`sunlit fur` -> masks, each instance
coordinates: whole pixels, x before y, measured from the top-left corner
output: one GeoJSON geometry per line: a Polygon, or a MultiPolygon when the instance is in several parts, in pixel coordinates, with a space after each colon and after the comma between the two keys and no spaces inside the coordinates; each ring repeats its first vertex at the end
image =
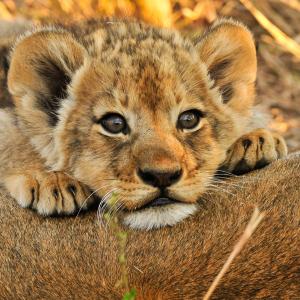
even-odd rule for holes
{"type": "Polygon", "coordinates": [[[147,232],[114,226],[103,226],[97,222],[95,213],[82,214],[75,218],[42,218],[27,210],[19,209],[11,198],[0,187],[0,239],[1,243],[0,260],[0,299],[50,299],[113,300],[122,299],[128,290],[126,286],[120,284],[120,278],[127,277],[129,289],[135,289],[138,300],[177,300],[181,299],[196,300],[202,299],[227,260],[232,251],[236,251],[238,242],[250,219],[256,206],[264,214],[264,218],[232,263],[210,299],[226,300],[237,299],[273,300],[278,299],[299,299],[300,291],[300,225],[300,152],[298,155],[277,161],[266,168],[246,175],[236,177],[216,185],[216,190],[205,195],[199,203],[199,209],[195,215],[172,227],[167,227],[147,232]],[[122,262],[125,253],[126,269],[122,262]],[[126,239],[126,246],[122,243],[126,239]]]}
{"type": "Polygon", "coordinates": [[[218,22],[201,37],[190,40],[172,30],[154,28],[138,22],[112,21],[92,21],[68,27],[60,26],[35,29],[18,38],[11,52],[8,79],[9,92],[13,95],[18,117],[18,126],[50,170],[65,172],[97,192],[100,197],[115,190],[120,210],[125,209],[128,215],[126,219],[128,224],[137,228],[149,228],[174,224],[195,211],[195,203],[204,192],[218,166],[225,160],[227,150],[237,138],[252,129],[253,120],[254,84],[256,77],[256,55],[252,34],[242,25],[230,20],[223,20],[218,22]],[[184,174],[179,181],[167,189],[168,196],[180,201],[167,208],[135,211],[158,196],[159,189],[144,183],[137,175],[137,169],[147,167],[163,172],[181,168],[184,174]],[[105,133],[97,121],[107,112],[116,112],[124,116],[130,128],[129,134],[112,136],[105,133]],[[182,131],[175,126],[180,113],[191,109],[198,109],[204,114],[196,131],[182,131]]]}

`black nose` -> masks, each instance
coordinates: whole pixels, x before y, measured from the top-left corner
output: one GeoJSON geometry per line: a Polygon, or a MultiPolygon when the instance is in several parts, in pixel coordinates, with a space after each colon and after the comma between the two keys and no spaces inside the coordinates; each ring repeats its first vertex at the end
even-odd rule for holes
{"type": "Polygon", "coordinates": [[[155,187],[164,188],[169,186],[177,182],[180,178],[182,174],[182,170],[180,168],[180,170],[164,172],[161,171],[148,169],[144,170],[139,169],[138,172],[139,177],[146,183],[155,187]]]}

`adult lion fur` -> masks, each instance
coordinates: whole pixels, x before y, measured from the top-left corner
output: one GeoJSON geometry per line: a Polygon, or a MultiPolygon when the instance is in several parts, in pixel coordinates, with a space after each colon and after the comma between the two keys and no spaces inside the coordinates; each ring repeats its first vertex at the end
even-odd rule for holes
{"type": "MultiPolygon", "coordinates": [[[[300,188],[300,154],[295,154],[286,159],[278,160],[265,168],[247,175],[226,180],[220,183],[218,191],[208,194],[199,201],[200,208],[196,215],[175,226],[147,232],[128,230],[126,249],[127,272],[129,287],[137,289],[137,299],[201,299],[220,270],[246,226],[256,206],[265,213],[265,217],[250,240],[230,267],[211,299],[299,299],[300,291],[300,188]]],[[[95,212],[90,212],[71,218],[44,218],[29,210],[21,209],[2,189],[0,201],[0,299],[121,299],[126,290],[117,284],[122,274],[122,267],[119,261],[119,246],[117,234],[108,224],[104,225],[97,219],[95,212]]]]}

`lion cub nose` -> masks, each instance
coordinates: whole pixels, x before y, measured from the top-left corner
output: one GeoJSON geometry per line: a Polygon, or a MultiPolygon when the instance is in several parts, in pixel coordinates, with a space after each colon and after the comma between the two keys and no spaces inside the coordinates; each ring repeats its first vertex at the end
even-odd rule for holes
{"type": "Polygon", "coordinates": [[[160,188],[165,188],[175,183],[179,180],[182,175],[182,170],[180,169],[172,171],[166,171],[146,169],[145,170],[139,169],[138,172],[138,176],[147,184],[160,188]]]}

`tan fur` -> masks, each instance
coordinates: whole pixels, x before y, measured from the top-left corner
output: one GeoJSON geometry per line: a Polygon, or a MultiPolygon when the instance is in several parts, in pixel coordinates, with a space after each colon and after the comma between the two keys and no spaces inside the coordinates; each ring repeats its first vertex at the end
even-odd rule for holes
{"type": "Polygon", "coordinates": [[[15,110],[5,112],[15,131],[21,140],[8,136],[4,128],[0,128],[0,140],[3,153],[0,160],[2,173],[0,180],[21,205],[32,207],[42,214],[68,214],[88,205],[88,189],[92,190],[107,203],[110,195],[114,192],[118,195],[117,207],[128,216],[123,221],[130,226],[138,228],[150,228],[175,224],[194,212],[197,200],[209,187],[216,171],[225,162],[223,170],[235,173],[244,173],[267,164],[287,154],[283,139],[277,139],[269,132],[253,126],[254,85],[256,76],[256,55],[252,35],[244,26],[231,20],[220,20],[204,36],[192,41],[184,38],[177,31],[155,28],[138,22],[110,21],[85,21],[78,25],[37,28],[17,38],[10,55],[10,65],[8,73],[8,86],[14,100],[15,110]],[[150,170],[160,174],[174,174],[180,169],[181,179],[164,189],[164,194],[158,187],[147,183],[140,175],[140,170],[150,170]],[[121,114],[128,123],[129,129],[127,134],[120,133],[116,135],[107,132],[99,122],[104,115],[111,112],[121,114]],[[179,114],[192,109],[201,111],[201,121],[193,130],[180,130],[177,125],[179,114]],[[139,209],[158,197],[168,197],[178,201],[169,206],[139,209]],[[230,149],[234,145],[243,145],[244,151],[230,149]],[[25,153],[19,156],[20,150],[25,153]]]}
{"type": "MultiPolygon", "coordinates": [[[[237,177],[218,185],[218,190],[202,197],[199,203],[199,210],[196,215],[174,226],[148,232],[129,230],[126,250],[129,287],[137,289],[137,299],[171,299],[201,299],[226,260],[244,229],[251,216],[255,205],[265,212],[265,217],[245,247],[230,267],[211,299],[298,299],[300,294],[300,226],[300,154],[275,162],[263,169],[244,176],[237,177]]],[[[114,230],[109,225],[106,229],[97,219],[94,211],[74,218],[43,218],[28,210],[20,209],[2,189],[0,204],[0,283],[0,299],[16,299],[121,299],[125,289],[115,286],[122,275],[118,258],[118,239],[114,230]]]]}

